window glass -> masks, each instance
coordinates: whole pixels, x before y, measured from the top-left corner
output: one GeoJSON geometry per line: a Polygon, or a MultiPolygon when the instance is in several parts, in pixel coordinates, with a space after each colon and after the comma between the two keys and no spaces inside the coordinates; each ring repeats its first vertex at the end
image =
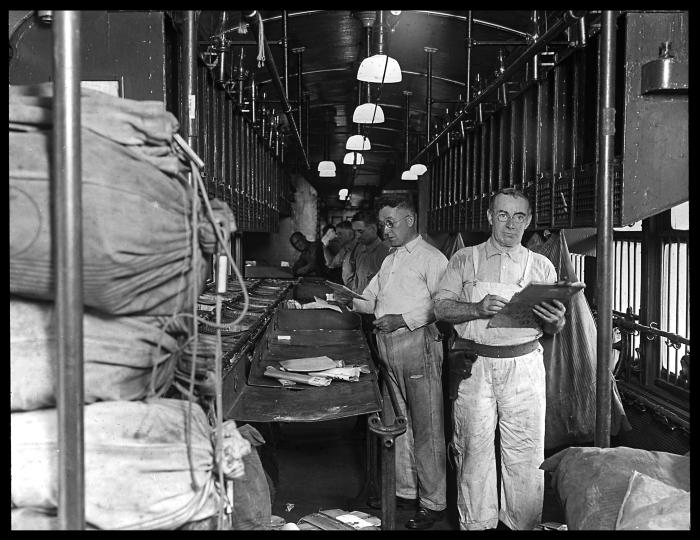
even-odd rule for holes
{"type": "Polygon", "coordinates": [[[671,209],[671,225],[674,230],[689,230],[689,204],[686,200],[686,202],[676,206],[671,209]]]}

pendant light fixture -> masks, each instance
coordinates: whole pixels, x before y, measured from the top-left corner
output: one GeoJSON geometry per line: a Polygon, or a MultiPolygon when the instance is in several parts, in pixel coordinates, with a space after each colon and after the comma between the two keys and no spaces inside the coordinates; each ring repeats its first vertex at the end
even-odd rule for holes
{"type": "Polygon", "coordinates": [[[336,166],[334,162],[329,160],[328,135],[327,137],[328,129],[328,119],[327,116],[324,120],[324,126],[325,130],[323,134],[323,154],[324,160],[318,164],[319,177],[336,177],[336,166]]]}
{"type": "Polygon", "coordinates": [[[384,12],[378,9],[379,21],[379,29],[378,54],[373,55],[363,60],[358,70],[357,79],[364,82],[381,83],[394,83],[401,82],[402,78],[401,68],[396,60],[384,54],[384,12]]]}
{"type": "Polygon", "coordinates": [[[375,124],[384,123],[384,114],[382,108],[377,104],[369,102],[359,105],[355,110],[353,114],[353,123],[375,124]]]}
{"type": "Polygon", "coordinates": [[[427,167],[423,164],[419,163],[415,163],[417,164],[412,165],[410,169],[410,172],[414,173],[416,176],[420,176],[426,172],[427,171],[427,167]]]}
{"type": "Polygon", "coordinates": [[[413,172],[411,170],[407,170],[402,172],[401,180],[418,180],[418,176],[413,172]]]}
{"type": "MultiPolygon", "coordinates": [[[[359,104],[353,112],[353,122],[360,124],[378,124],[384,122],[384,114],[382,108],[376,103],[372,103],[370,87],[369,83],[366,83],[366,99],[367,103],[359,104]]],[[[375,13],[371,11],[360,13],[360,19],[365,30],[366,48],[366,52],[367,58],[363,62],[369,59],[370,55],[371,31],[375,18],[375,13]]]]}
{"type": "Polygon", "coordinates": [[[361,153],[357,152],[349,152],[344,156],[343,163],[347,165],[364,165],[364,159],[361,153]]]}
{"type": "Polygon", "coordinates": [[[371,149],[371,146],[369,138],[360,134],[350,136],[346,143],[346,150],[351,151],[367,151],[371,149]]]}
{"type": "Polygon", "coordinates": [[[339,190],[338,195],[340,200],[346,201],[349,197],[349,191],[347,188],[343,188],[339,190]]]}

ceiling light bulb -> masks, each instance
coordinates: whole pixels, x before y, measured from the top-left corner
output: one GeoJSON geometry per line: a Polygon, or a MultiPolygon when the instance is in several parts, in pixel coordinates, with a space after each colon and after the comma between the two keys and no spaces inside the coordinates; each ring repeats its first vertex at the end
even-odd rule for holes
{"type": "Polygon", "coordinates": [[[331,171],[335,171],[336,170],[336,166],[334,162],[332,161],[320,161],[318,165],[318,171],[327,170],[331,171]]]}
{"type": "Polygon", "coordinates": [[[357,106],[353,114],[353,122],[358,123],[373,124],[384,123],[384,114],[382,109],[379,105],[372,103],[365,103],[357,106]]]}
{"type": "Polygon", "coordinates": [[[345,188],[343,188],[339,190],[338,195],[341,200],[345,200],[347,199],[349,194],[349,190],[345,188]]]}
{"type": "Polygon", "coordinates": [[[361,153],[357,152],[349,152],[344,156],[343,163],[347,165],[364,165],[364,159],[361,153]]]}
{"type": "Polygon", "coordinates": [[[419,176],[423,174],[427,171],[427,167],[424,164],[419,163],[412,165],[410,168],[410,172],[414,173],[415,175],[419,176]]]}
{"type": "Polygon", "coordinates": [[[357,134],[349,137],[346,143],[346,150],[353,151],[367,151],[371,149],[371,146],[369,138],[365,136],[357,134]]]}
{"type": "Polygon", "coordinates": [[[409,170],[407,170],[402,173],[401,180],[418,180],[418,176],[414,173],[409,170]]]}
{"type": "Polygon", "coordinates": [[[319,177],[334,177],[336,176],[336,172],[331,170],[322,170],[320,171],[319,172],[319,177]]]}
{"type": "Polygon", "coordinates": [[[363,60],[358,70],[357,76],[357,80],[375,83],[394,83],[401,82],[402,78],[401,68],[396,60],[383,54],[376,54],[363,60]]]}
{"type": "Polygon", "coordinates": [[[401,13],[401,11],[390,11],[391,14],[395,16],[399,16],[401,13]]]}

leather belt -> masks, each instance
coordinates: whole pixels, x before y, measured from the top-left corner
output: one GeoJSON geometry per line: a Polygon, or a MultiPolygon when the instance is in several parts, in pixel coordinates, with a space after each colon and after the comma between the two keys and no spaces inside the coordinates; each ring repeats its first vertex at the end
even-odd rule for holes
{"type": "Polygon", "coordinates": [[[509,346],[501,346],[480,344],[473,341],[461,338],[457,338],[452,346],[452,350],[465,350],[476,354],[480,356],[495,358],[511,358],[525,355],[537,349],[540,344],[538,340],[534,340],[530,342],[522,344],[509,346]]]}

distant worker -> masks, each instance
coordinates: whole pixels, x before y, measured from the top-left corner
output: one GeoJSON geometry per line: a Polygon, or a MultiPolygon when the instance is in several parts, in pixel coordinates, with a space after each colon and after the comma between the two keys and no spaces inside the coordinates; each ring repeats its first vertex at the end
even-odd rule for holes
{"type": "Polygon", "coordinates": [[[302,252],[292,267],[293,276],[318,277],[325,277],[325,267],[323,257],[322,245],[320,241],[308,241],[301,232],[297,231],[290,236],[290,242],[295,249],[302,252]]]}
{"type": "Polygon", "coordinates": [[[383,261],[390,251],[389,247],[381,241],[378,235],[378,224],[376,215],[371,212],[359,212],[352,217],[352,227],[357,242],[357,246],[352,255],[351,265],[354,271],[346,286],[357,293],[361,293],[381,267],[383,261]]]}
{"type": "Polygon", "coordinates": [[[336,224],[336,240],[338,241],[339,249],[328,265],[328,274],[331,281],[342,284],[343,282],[342,274],[343,262],[347,256],[355,246],[355,238],[351,222],[346,220],[336,224]]]}
{"type": "Polygon", "coordinates": [[[321,237],[321,241],[323,248],[324,259],[326,267],[328,267],[336,254],[337,254],[340,248],[340,241],[337,236],[335,226],[331,224],[328,224],[323,227],[321,237]]]}
{"type": "Polygon", "coordinates": [[[540,523],[544,496],[544,472],[538,468],[544,459],[546,389],[543,350],[538,340],[544,332],[555,335],[565,324],[565,305],[556,300],[538,303],[532,310],[541,322],[537,328],[488,328],[489,320],[504,307],[513,295],[531,281],[554,283],[557,279],[555,267],[545,256],[533,252],[521,245],[521,239],[532,218],[531,206],[525,194],[515,188],[504,188],[491,197],[487,217],[493,233],[486,242],[460,249],[451,258],[435,299],[435,313],[438,319],[452,323],[459,337],[468,340],[464,345],[470,356],[462,371],[461,381],[449,381],[458,385],[453,410],[453,440],[451,445],[457,467],[457,500],[460,530],[496,529],[499,521],[510,529],[531,530],[540,523]],[[497,484],[495,448],[495,432],[497,424],[500,429],[501,480],[500,485],[500,511],[497,484]]]}
{"type": "Polygon", "coordinates": [[[407,432],[396,439],[396,496],[398,506],[413,506],[416,514],[405,525],[412,529],[427,529],[443,518],[446,505],[446,453],[443,426],[442,367],[442,344],[435,323],[433,300],[448,261],[440,251],[426,242],[417,231],[417,217],[415,208],[409,198],[385,198],[380,201],[379,222],[394,249],[384,260],[379,271],[361,293],[367,300],[352,299],[349,294],[336,293],[335,297],[340,303],[351,304],[355,311],[374,314],[379,356],[388,373],[387,384],[393,388],[398,400],[396,413],[407,417],[407,432]]]}

